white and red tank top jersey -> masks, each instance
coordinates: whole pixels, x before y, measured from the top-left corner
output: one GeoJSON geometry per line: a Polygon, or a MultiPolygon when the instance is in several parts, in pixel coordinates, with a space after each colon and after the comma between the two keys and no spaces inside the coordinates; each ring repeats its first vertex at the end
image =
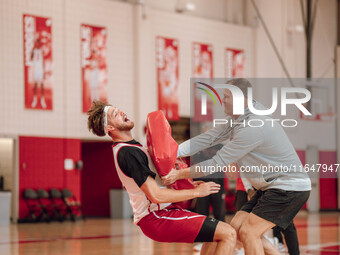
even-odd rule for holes
{"type": "MultiPolygon", "coordinates": [[[[136,224],[145,216],[149,214],[153,211],[161,210],[170,205],[172,203],[153,203],[149,200],[133,178],[127,175],[121,168],[118,162],[119,162],[118,156],[120,149],[121,149],[127,146],[135,147],[141,150],[146,156],[148,160],[148,167],[155,175],[155,180],[160,188],[167,188],[162,185],[161,180],[158,174],[150,156],[146,148],[138,143],[129,143],[120,142],[113,145],[113,153],[115,166],[119,177],[124,187],[128,193],[130,200],[130,204],[133,210],[134,218],[134,223],[136,224]]],[[[133,169],[133,171],[142,171],[139,169],[133,169]]],[[[126,162],[127,165],[131,162],[126,162]]],[[[145,164],[143,161],[141,164],[145,164]]]]}

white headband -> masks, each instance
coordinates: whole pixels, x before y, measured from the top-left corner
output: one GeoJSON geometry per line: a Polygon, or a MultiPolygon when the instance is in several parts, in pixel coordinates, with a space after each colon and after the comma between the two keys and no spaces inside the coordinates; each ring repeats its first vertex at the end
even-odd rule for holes
{"type": "Polygon", "coordinates": [[[106,135],[108,133],[106,128],[108,124],[108,120],[107,117],[108,109],[111,107],[109,106],[105,106],[104,111],[104,131],[106,135]]]}

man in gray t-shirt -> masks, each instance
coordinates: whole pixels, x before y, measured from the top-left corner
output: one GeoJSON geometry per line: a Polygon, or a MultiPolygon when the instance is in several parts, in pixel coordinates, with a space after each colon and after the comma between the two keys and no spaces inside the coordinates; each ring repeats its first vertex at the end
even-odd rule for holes
{"type": "MultiPolygon", "coordinates": [[[[235,216],[231,223],[238,233],[238,237],[244,246],[246,254],[263,254],[263,252],[275,254],[277,252],[269,245],[267,246],[265,240],[262,246],[261,237],[265,232],[275,226],[285,229],[290,223],[308,199],[311,188],[311,183],[308,175],[305,171],[295,150],[281,126],[270,117],[255,115],[249,111],[246,97],[244,101],[245,115],[233,115],[233,97],[230,90],[225,89],[223,100],[225,114],[238,123],[246,123],[232,126],[218,125],[212,129],[181,144],[178,151],[178,157],[188,156],[218,143],[223,143],[224,145],[215,156],[192,167],[193,171],[188,168],[179,171],[173,170],[162,179],[165,184],[172,183],[179,179],[194,178],[211,174],[218,169],[228,169],[223,167],[230,166],[233,162],[239,165],[241,177],[247,180],[258,191],[251,200],[247,202],[235,216]],[[258,126],[258,121],[263,121],[264,125],[258,126]],[[252,121],[254,125],[249,125],[252,121]]],[[[227,83],[239,87],[245,96],[248,87],[252,87],[246,79],[233,79],[227,83]]],[[[255,101],[253,103],[255,110],[264,107],[255,101]]]]}

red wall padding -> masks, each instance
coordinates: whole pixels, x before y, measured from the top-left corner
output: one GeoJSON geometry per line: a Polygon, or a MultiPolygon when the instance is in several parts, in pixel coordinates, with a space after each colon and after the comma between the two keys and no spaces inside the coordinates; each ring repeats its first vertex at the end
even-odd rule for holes
{"type": "Polygon", "coordinates": [[[297,150],[296,153],[298,154],[298,158],[299,157],[302,164],[305,165],[306,161],[306,155],[305,151],[301,150],[297,150]]]}
{"type": "Polygon", "coordinates": [[[77,139],[46,138],[38,137],[28,137],[20,136],[19,139],[19,218],[25,218],[28,214],[28,210],[26,204],[23,199],[23,191],[27,188],[31,188],[35,189],[42,188],[48,191],[51,188],[68,188],[80,199],[80,190],[81,171],[75,170],[68,171],[64,170],[64,159],[67,158],[73,159],[75,162],[81,158],[81,141],[77,139]]]}
{"type": "Polygon", "coordinates": [[[122,185],[115,169],[113,157],[112,142],[83,142],[82,147],[82,156],[84,163],[82,182],[83,212],[85,216],[101,216],[110,217],[110,208],[109,193],[110,189],[121,189],[122,185]]]}
{"type": "MultiPolygon", "coordinates": [[[[321,210],[333,210],[337,209],[337,174],[334,170],[335,168],[334,164],[336,164],[336,152],[334,151],[320,151],[319,154],[319,163],[322,164],[327,164],[329,170],[330,166],[334,167],[333,168],[333,172],[329,171],[324,173],[323,171],[320,171],[320,207],[321,210]]],[[[340,171],[340,169],[337,170],[340,171]]]]}
{"type": "MultiPolygon", "coordinates": [[[[70,189],[76,197],[78,200],[82,201],[81,187],[82,171],[83,170],[74,170],[70,171],[64,171],[64,186],[70,189]]],[[[64,143],[66,154],[65,158],[73,159],[74,162],[78,162],[77,161],[82,159],[81,146],[81,140],[75,139],[64,139],[64,143]]]]}
{"type": "MultiPolygon", "coordinates": [[[[296,151],[299,157],[302,164],[303,165],[305,165],[306,161],[306,155],[305,151],[299,150],[296,151]]],[[[308,201],[303,207],[302,209],[307,209],[307,205],[308,201]]]]}
{"type": "MultiPolygon", "coordinates": [[[[337,209],[337,176],[334,170],[331,172],[324,173],[320,170],[320,177],[319,181],[320,187],[319,186],[320,198],[320,210],[333,210],[337,209]]],[[[319,164],[325,164],[329,167],[333,164],[333,169],[336,162],[336,151],[319,151],[319,164]]],[[[297,151],[297,155],[298,154],[303,165],[304,165],[306,161],[305,156],[305,151],[297,151]]],[[[337,170],[340,171],[340,169],[337,170]]]]}

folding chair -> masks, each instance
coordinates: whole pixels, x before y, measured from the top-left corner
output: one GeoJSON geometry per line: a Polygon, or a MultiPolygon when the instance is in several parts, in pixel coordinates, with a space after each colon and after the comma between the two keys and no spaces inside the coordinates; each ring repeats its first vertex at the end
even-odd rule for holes
{"type": "Polygon", "coordinates": [[[82,218],[83,218],[83,216],[81,208],[81,204],[79,200],[77,200],[77,199],[69,189],[65,188],[63,190],[62,188],[62,193],[64,200],[65,203],[71,216],[72,221],[75,221],[76,217],[79,216],[82,218]]]}
{"type": "Polygon", "coordinates": [[[38,196],[36,192],[32,189],[28,188],[24,190],[23,196],[25,200],[28,210],[29,210],[30,218],[29,220],[37,222],[39,221],[46,215],[41,206],[38,200],[38,196]]]}
{"type": "Polygon", "coordinates": [[[65,220],[68,214],[69,214],[68,209],[63,199],[62,194],[58,189],[54,188],[53,187],[50,191],[50,199],[58,215],[60,220],[65,220]]]}
{"type": "Polygon", "coordinates": [[[63,219],[52,203],[49,197],[50,197],[47,191],[43,189],[38,189],[37,191],[38,199],[42,209],[47,216],[49,218],[46,220],[50,221],[53,219],[57,219],[60,221],[64,220],[63,219]]]}

